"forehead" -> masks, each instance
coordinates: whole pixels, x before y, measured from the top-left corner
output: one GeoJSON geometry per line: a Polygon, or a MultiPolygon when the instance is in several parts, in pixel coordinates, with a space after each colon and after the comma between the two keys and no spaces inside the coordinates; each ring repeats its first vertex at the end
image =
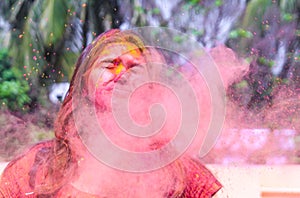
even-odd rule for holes
{"type": "Polygon", "coordinates": [[[140,49],[134,44],[129,42],[116,42],[114,43],[109,43],[105,44],[103,48],[98,53],[98,61],[104,61],[108,59],[112,60],[124,54],[130,53],[131,54],[134,56],[135,55],[140,55],[141,53],[140,49]]]}

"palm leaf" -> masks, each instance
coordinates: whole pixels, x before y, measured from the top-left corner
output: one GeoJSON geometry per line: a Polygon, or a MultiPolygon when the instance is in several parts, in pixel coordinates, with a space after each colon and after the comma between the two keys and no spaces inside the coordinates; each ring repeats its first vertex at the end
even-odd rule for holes
{"type": "Polygon", "coordinates": [[[287,12],[291,13],[296,11],[297,7],[297,2],[300,6],[300,4],[299,0],[281,0],[280,3],[280,7],[283,12],[287,12]]]}
{"type": "Polygon", "coordinates": [[[13,4],[9,10],[10,14],[9,20],[11,21],[15,21],[17,19],[17,15],[19,15],[22,7],[25,2],[25,0],[19,0],[14,3],[13,4]]]}
{"type": "Polygon", "coordinates": [[[79,53],[71,52],[66,52],[62,55],[61,56],[59,61],[61,65],[61,73],[58,78],[58,81],[66,80],[70,81],[73,74],[75,64],[79,56],[79,53]]]}
{"type": "Polygon", "coordinates": [[[43,12],[40,19],[40,24],[39,26],[41,30],[44,43],[48,44],[52,44],[56,43],[62,39],[65,31],[65,24],[67,24],[68,16],[69,15],[73,13],[68,12],[68,7],[69,1],[67,0],[49,0],[47,1],[43,1],[45,2],[43,6],[43,12]]]}
{"type": "Polygon", "coordinates": [[[268,7],[269,7],[272,5],[272,1],[268,0],[253,0],[248,3],[245,14],[243,19],[242,26],[243,29],[248,29],[254,26],[257,27],[262,25],[259,24],[261,24],[263,16],[265,13],[268,7]]]}

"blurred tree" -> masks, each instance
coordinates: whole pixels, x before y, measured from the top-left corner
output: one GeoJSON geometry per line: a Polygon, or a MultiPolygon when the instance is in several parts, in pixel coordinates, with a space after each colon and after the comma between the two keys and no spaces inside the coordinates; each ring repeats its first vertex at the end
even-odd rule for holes
{"type": "MultiPolygon", "coordinates": [[[[295,85],[300,84],[299,49],[299,41],[300,29],[299,25],[300,1],[296,0],[211,0],[155,0],[151,1],[141,0],[36,0],[4,0],[0,3],[0,29],[5,24],[9,23],[10,35],[9,39],[0,35],[0,41],[4,37],[11,54],[14,59],[13,65],[22,72],[24,77],[31,86],[32,104],[35,104],[41,88],[45,87],[54,82],[68,80],[72,74],[74,64],[83,48],[92,41],[95,36],[111,28],[119,28],[123,29],[146,25],[159,26],[165,26],[185,32],[192,36],[204,46],[210,48],[220,44],[226,44],[251,61],[251,67],[248,77],[243,80],[252,93],[247,105],[250,108],[266,104],[271,104],[274,85],[278,82],[285,82],[288,78],[288,82],[295,85]]],[[[174,42],[182,42],[185,38],[174,38],[174,42]]]]}
{"type": "Polygon", "coordinates": [[[124,0],[120,11],[124,17],[124,22],[121,27],[132,27],[149,25],[150,26],[157,26],[173,28],[188,34],[192,36],[204,46],[207,48],[211,48],[217,45],[225,43],[228,38],[230,30],[235,22],[242,14],[246,5],[246,0],[240,0],[229,1],[221,0],[163,0],[165,1],[157,0],[150,1],[144,0],[124,0]]]}
{"type": "Polygon", "coordinates": [[[230,47],[244,56],[249,57],[250,62],[250,68],[249,75],[244,79],[250,87],[251,92],[251,97],[247,104],[248,108],[260,109],[265,105],[272,105],[273,92],[275,87],[280,84],[285,83],[293,84],[295,80],[293,79],[299,79],[300,73],[296,71],[299,66],[299,62],[298,58],[300,45],[299,40],[299,25],[300,2],[296,0],[279,0],[275,1],[263,0],[254,0],[249,1],[243,17],[237,26],[241,30],[252,35],[251,37],[237,36],[236,32],[231,31],[232,36],[230,40],[227,42],[230,47]]]}

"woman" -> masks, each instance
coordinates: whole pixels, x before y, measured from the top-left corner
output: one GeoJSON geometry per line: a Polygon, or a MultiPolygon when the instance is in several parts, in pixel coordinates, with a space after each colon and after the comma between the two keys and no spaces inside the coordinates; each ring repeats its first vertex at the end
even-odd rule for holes
{"type": "MultiPolygon", "coordinates": [[[[55,124],[55,140],[39,143],[23,155],[12,161],[7,167],[2,175],[0,186],[0,196],[5,197],[205,197],[211,197],[221,188],[220,184],[208,170],[200,164],[197,159],[184,155],[167,165],[155,170],[137,173],[113,168],[99,161],[84,142],[90,134],[100,132],[95,130],[93,118],[89,113],[93,108],[96,112],[97,122],[103,123],[103,131],[110,131],[106,135],[114,139],[114,143],[120,146],[126,146],[130,149],[139,152],[158,150],[169,138],[162,135],[158,135],[150,141],[146,140],[141,143],[137,144],[135,139],[132,140],[125,135],[114,133],[116,128],[107,116],[112,113],[111,99],[113,95],[113,88],[117,82],[126,84],[126,75],[134,79],[143,79],[150,67],[154,65],[148,65],[147,61],[160,62],[164,59],[153,49],[145,47],[141,39],[133,33],[116,30],[111,30],[101,35],[84,50],[77,63],[68,94],[58,114],[55,124]]],[[[143,121],[143,116],[137,116],[143,121]]],[[[161,69],[157,65],[157,70],[161,69]]]]}

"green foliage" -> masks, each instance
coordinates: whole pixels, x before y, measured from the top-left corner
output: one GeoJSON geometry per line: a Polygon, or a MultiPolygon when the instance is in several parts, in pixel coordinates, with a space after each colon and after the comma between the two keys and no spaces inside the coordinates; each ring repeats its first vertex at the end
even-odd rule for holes
{"type": "Polygon", "coordinates": [[[237,28],[239,29],[235,29],[231,31],[230,30],[229,38],[233,39],[242,38],[252,38],[253,36],[253,34],[249,31],[245,30],[241,28],[237,28]]]}
{"type": "Polygon", "coordinates": [[[67,20],[69,12],[68,11],[68,3],[67,1],[57,0],[49,0],[42,6],[44,6],[42,14],[40,17],[40,21],[39,25],[41,30],[45,30],[42,33],[44,43],[49,44],[56,43],[62,39],[65,31],[65,24],[67,20]]]}
{"type": "Polygon", "coordinates": [[[15,111],[16,110],[20,110],[24,111],[26,109],[25,105],[29,103],[31,100],[28,95],[29,87],[27,81],[18,79],[18,75],[16,71],[12,69],[10,63],[8,53],[9,52],[5,49],[1,49],[0,52],[0,100],[1,106],[3,106],[7,107],[11,110],[15,111]]]}
{"type": "Polygon", "coordinates": [[[223,5],[223,0],[215,0],[215,5],[218,7],[223,5]]]}
{"type": "MultiPolygon", "coordinates": [[[[4,69],[0,70],[2,87],[0,91],[2,95],[19,98],[19,106],[29,98],[13,96],[13,94],[26,94],[30,82],[30,97],[40,105],[46,100],[39,100],[39,96],[43,95],[42,89],[51,83],[70,79],[77,59],[82,50],[92,38],[110,28],[117,28],[124,21],[117,0],[106,1],[90,0],[79,0],[75,1],[69,0],[6,0],[1,3],[0,14],[11,26],[11,32],[7,39],[9,54],[13,59],[11,63],[4,57],[4,53],[0,53],[0,64],[4,69]],[[28,82],[21,81],[24,69],[28,82]]],[[[272,53],[268,53],[268,38],[279,38],[288,39],[288,25],[293,28],[293,24],[299,21],[298,10],[300,0],[283,0],[277,1],[263,0],[246,1],[246,9],[226,37],[231,48],[236,48],[235,51],[248,57],[249,63],[256,60],[259,66],[258,72],[263,67],[269,74],[274,63],[275,58],[272,53]],[[258,43],[266,43],[266,45],[261,45],[259,50],[256,49],[258,43]]],[[[227,11],[226,7],[227,1],[221,0],[184,0],[179,3],[174,16],[188,12],[196,16],[203,17],[203,24],[195,24],[181,30],[189,32],[201,42],[206,35],[214,37],[214,33],[206,32],[206,20],[211,12],[218,11],[220,19],[226,17],[227,11]]],[[[141,26],[148,25],[149,16],[154,16],[158,19],[162,19],[163,11],[154,5],[146,7],[137,0],[132,0],[127,12],[132,13],[131,26],[141,26]]],[[[300,60],[299,53],[297,53],[299,42],[290,41],[289,54],[286,59],[289,64],[298,64],[300,60]]],[[[176,45],[185,45],[186,38],[181,36],[176,36],[172,39],[176,45]]],[[[160,27],[169,26],[169,21],[160,20],[160,27]]],[[[256,75],[258,81],[268,84],[265,78],[256,75]]],[[[295,32],[295,37],[299,38],[300,33],[299,24],[295,32]]],[[[253,87],[251,83],[246,86],[244,81],[238,87],[253,87]]],[[[1,99],[6,105],[10,99],[1,99]]],[[[172,17],[168,20],[176,20],[176,17],[172,17]]],[[[224,21],[217,20],[217,24],[224,21]]],[[[277,53],[276,49],[274,48],[274,53],[277,53]]],[[[155,31],[150,34],[157,34],[155,31]]]]}
{"type": "Polygon", "coordinates": [[[275,63],[274,60],[268,59],[264,57],[259,57],[258,59],[258,63],[259,63],[266,66],[270,67],[270,68],[274,66],[275,63]]]}
{"type": "Polygon", "coordinates": [[[177,43],[181,43],[184,42],[185,38],[182,36],[177,36],[177,35],[173,37],[173,41],[177,43]]]}
{"type": "Polygon", "coordinates": [[[187,0],[187,4],[188,3],[192,5],[195,5],[200,3],[202,1],[200,0],[187,0]]]}
{"type": "Polygon", "coordinates": [[[290,22],[294,20],[294,18],[293,14],[287,13],[283,13],[282,16],[282,20],[286,22],[290,22]]]}
{"type": "Polygon", "coordinates": [[[160,9],[158,8],[153,8],[150,13],[153,13],[155,16],[155,14],[159,14],[160,13],[160,9]]]}
{"type": "Polygon", "coordinates": [[[204,33],[204,31],[202,30],[192,29],[191,32],[194,36],[198,37],[203,35],[204,33]]]}
{"type": "Polygon", "coordinates": [[[137,13],[142,14],[146,13],[146,11],[143,7],[139,6],[135,6],[134,9],[137,13]]]}
{"type": "Polygon", "coordinates": [[[201,5],[201,1],[203,0],[186,0],[186,1],[182,8],[186,11],[191,9],[192,8],[197,9],[195,10],[199,10],[202,6],[201,5]]]}
{"type": "Polygon", "coordinates": [[[247,81],[245,80],[243,80],[235,84],[235,86],[237,89],[241,89],[249,87],[249,85],[247,81]]]}
{"type": "Polygon", "coordinates": [[[265,14],[267,9],[272,5],[272,1],[268,0],[253,0],[248,3],[245,14],[243,19],[242,26],[243,29],[247,29],[253,27],[260,27],[261,30],[262,28],[262,22],[261,24],[264,14],[265,14]]]}

